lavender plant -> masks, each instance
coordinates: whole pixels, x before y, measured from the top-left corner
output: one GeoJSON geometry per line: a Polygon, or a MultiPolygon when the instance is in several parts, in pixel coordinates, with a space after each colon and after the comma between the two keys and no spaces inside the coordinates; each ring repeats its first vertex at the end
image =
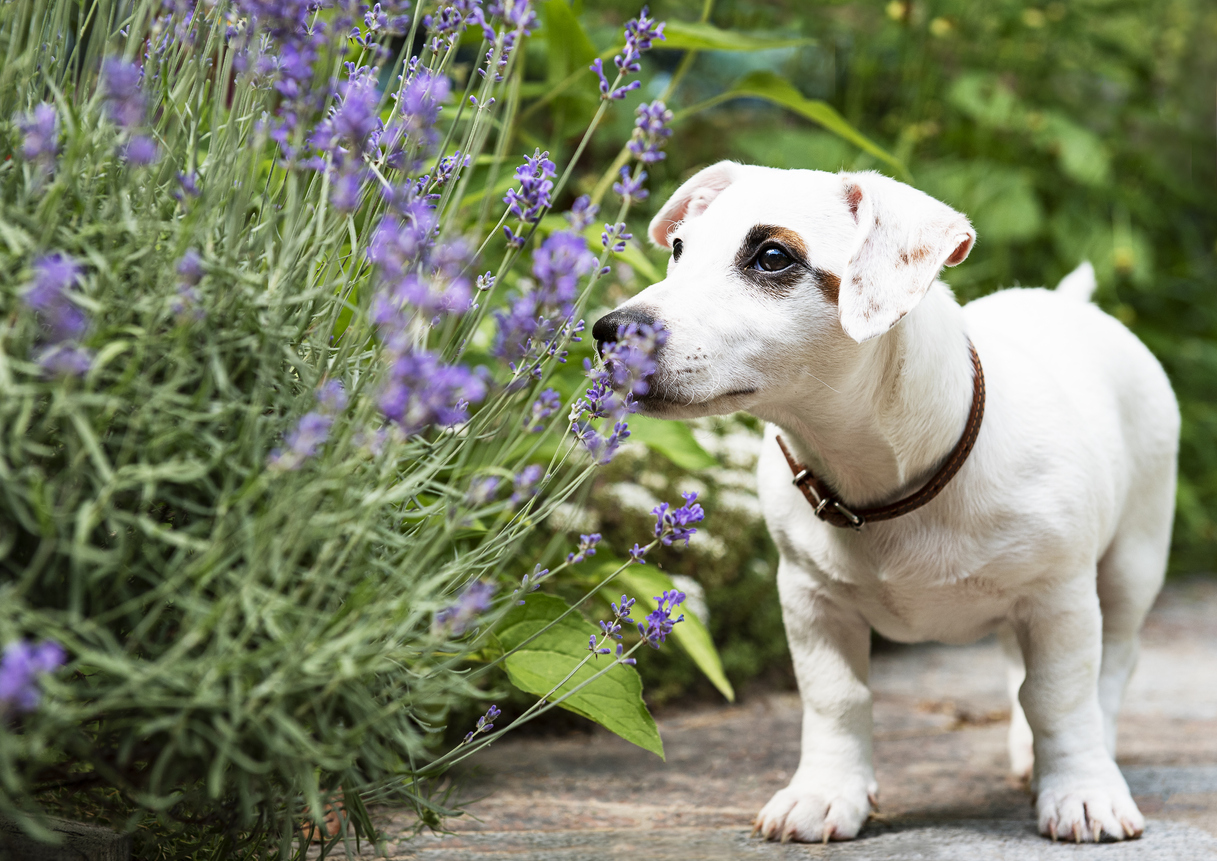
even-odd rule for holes
{"type": "Polygon", "coordinates": [[[6,705],[0,725],[0,811],[42,837],[41,811],[86,812],[140,835],[143,854],[260,858],[303,853],[296,826],[341,795],[356,838],[372,835],[366,800],[405,799],[430,826],[452,811],[431,795],[427,780],[517,725],[559,705],[590,716],[650,750],[662,751],[631,656],[697,625],[671,618],[683,598],[662,581],[634,593],[656,604],[626,647],[627,598],[591,642],[579,607],[659,545],[688,540],[703,513],[694,500],[656,510],[656,533],[572,606],[538,589],[590,562],[601,536],[590,532],[537,562],[533,534],[624,441],[663,330],[628,327],[577,388],[566,360],[585,356],[583,312],[615,255],[630,251],[629,209],[646,198],[644,166],[660,162],[672,117],[661,100],[641,108],[625,161],[604,171],[600,188],[617,179],[618,205],[600,222],[601,194],[577,197],[560,219],[575,169],[608,111],[639,86],[640,56],[666,37],[645,11],[629,23],[610,79],[601,60],[578,70],[599,99],[566,163],[531,145],[505,189],[496,180],[515,152],[525,42],[539,23],[529,0],[463,0],[438,8],[300,0],[241,0],[197,5],[187,0],[14,0],[0,8],[0,309],[0,634],[17,656],[0,668],[6,705]],[[451,703],[478,698],[498,670],[539,700],[506,727],[489,711],[463,744],[445,754],[435,744],[451,703]]]}
{"type": "MultiPolygon", "coordinates": [[[[569,407],[552,381],[583,328],[581,312],[616,243],[593,250],[578,230],[596,209],[580,199],[565,230],[542,225],[568,179],[542,151],[523,159],[495,230],[471,236],[470,189],[490,189],[477,165],[491,143],[509,144],[522,45],[537,21],[527,0],[455,3],[424,18],[419,8],[259,0],[212,4],[14,2],[0,9],[0,40],[11,48],[0,75],[0,272],[0,396],[1,641],[10,643],[0,675],[6,720],[0,723],[0,809],[40,835],[39,807],[84,798],[125,826],[201,845],[225,857],[291,854],[300,815],[318,820],[340,786],[358,837],[371,834],[362,798],[406,797],[429,823],[443,813],[419,781],[455,759],[436,755],[433,728],[454,696],[478,696],[477,680],[459,671],[511,609],[529,605],[542,579],[595,553],[591,535],[555,569],[527,574],[515,594],[496,586],[532,530],[612,451],[592,415],[577,419],[579,436],[567,435],[569,407]],[[480,37],[475,74],[453,77],[460,45],[480,37]],[[422,33],[427,47],[417,57],[391,51],[422,33]],[[28,647],[28,638],[50,638],[63,646],[28,647]]],[[[642,17],[613,90],[633,71],[653,22],[642,17]]],[[[601,408],[616,411],[608,439],[623,437],[630,399],[600,393],[601,408]]],[[[633,353],[614,379],[636,392],[647,364],[633,353]]],[[[566,702],[573,693],[552,685],[536,712],[566,702]]],[[[657,340],[622,335],[638,356],[657,340]]],[[[566,604],[540,630],[571,624],[566,604]]],[[[476,729],[482,744],[493,740],[491,714],[476,729]]],[[[508,647],[488,668],[526,654],[508,647]]]]}

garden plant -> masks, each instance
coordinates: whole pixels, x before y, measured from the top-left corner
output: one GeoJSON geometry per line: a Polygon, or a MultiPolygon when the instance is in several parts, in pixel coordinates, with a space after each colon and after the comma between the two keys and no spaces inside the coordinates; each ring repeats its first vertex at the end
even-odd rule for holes
{"type": "MultiPolygon", "coordinates": [[[[596,361],[581,338],[589,295],[618,259],[646,264],[625,223],[632,203],[646,198],[647,168],[663,159],[672,114],[660,98],[637,106],[633,128],[595,197],[572,194],[571,175],[604,117],[640,86],[640,55],[666,36],[686,50],[727,37],[706,24],[669,32],[644,9],[625,25],[623,42],[598,57],[564,2],[461,2],[440,8],[264,0],[206,3],[17,0],[0,7],[0,149],[0,266],[4,322],[0,337],[0,607],[0,811],[37,839],[55,840],[46,812],[88,819],[135,833],[140,857],[282,857],[307,852],[312,826],[337,809],[348,823],[325,846],[376,838],[366,805],[389,799],[413,805],[421,828],[456,813],[434,790],[439,775],[513,727],[561,705],[660,755],[663,747],[633,667],[638,649],[675,638],[717,685],[730,692],[706,629],[679,611],[685,597],[660,570],[642,568],[654,547],[688,543],[704,515],[695,493],[655,506],[648,530],[573,604],[540,590],[596,554],[598,532],[564,539],[570,550],[537,552],[529,537],[629,438],[629,419],[664,331],[627,326],[596,361]],[[550,49],[577,35],[552,97],[587,81],[595,108],[561,172],[547,151],[515,152],[530,38],[543,25],[550,49]],[[503,673],[516,688],[538,698],[504,727],[493,704],[449,750],[442,743],[452,704],[485,700],[503,673]],[[597,608],[618,574],[636,595],[620,594],[596,629],[576,608],[597,608]]],[[[881,154],[829,110],[824,122],[881,154]]]]}
{"type": "Polygon", "coordinates": [[[787,673],[771,565],[747,478],[758,429],[746,420],[663,424],[631,416],[628,391],[641,392],[660,331],[631,330],[601,359],[584,336],[584,320],[662,274],[663,260],[634,239],[654,203],[696,167],[725,156],[783,167],[878,169],[914,183],[974,216],[982,250],[952,276],[965,299],[1005,284],[1051,282],[1088,256],[1100,273],[1100,299],[1157,351],[1175,380],[1186,422],[1174,569],[1204,567],[1214,549],[1213,345],[1214,201],[1208,100],[1185,84],[1216,69],[1217,18],[1199,2],[1033,7],[1020,3],[660,4],[456,0],[450,5],[239,0],[8,0],[0,8],[0,813],[39,839],[52,839],[47,813],[133,832],[138,857],[289,857],[309,850],[300,828],[338,809],[349,827],[322,844],[326,853],[376,839],[369,804],[408,804],[422,829],[461,812],[443,773],[510,730],[563,707],[661,755],[663,746],[646,704],[697,694],[727,696],[759,675],[787,673]]]}

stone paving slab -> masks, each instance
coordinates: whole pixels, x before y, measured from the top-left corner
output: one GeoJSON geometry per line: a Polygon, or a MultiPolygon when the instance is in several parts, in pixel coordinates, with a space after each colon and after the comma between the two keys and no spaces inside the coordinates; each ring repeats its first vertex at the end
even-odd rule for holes
{"type": "Polygon", "coordinates": [[[480,800],[468,807],[470,815],[447,823],[454,833],[406,839],[413,823],[401,810],[375,810],[389,858],[430,861],[583,861],[627,853],[649,859],[978,859],[1040,859],[1099,853],[1106,859],[1217,859],[1217,582],[1199,579],[1169,585],[1146,624],[1141,660],[1121,715],[1118,760],[1149,823],[1142,840],[1098,846],[1055,845],[1036,834],[1029,793],[1006,773],[1005,737],[1009,715],[1001,650],[992,639],[967,647],[921,645],[880,651],[873,657],[871,682],[875,695],[875,757],[881,807],[856,842],[816,846],[770,844],[748,836],[751,819],[773,792],[785,785],[798,761],[800,706],[794,693],[775,693],[738,704],[665,714],[659,720],[667,756],[666,763],[604,731],[556,738],[510,738],[477,757],[473,768],[456,776],[460,789],[480,800]]]}

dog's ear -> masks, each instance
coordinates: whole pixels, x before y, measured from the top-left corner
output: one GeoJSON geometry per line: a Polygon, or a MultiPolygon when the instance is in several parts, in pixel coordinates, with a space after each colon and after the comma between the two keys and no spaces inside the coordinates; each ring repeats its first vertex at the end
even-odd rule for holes
{"type": "Polygon", "coordinates": [[[838,298],[838,315],[844,332],[860,343],[885,333],[917,305],[944,266],[954,266],[966,259],[977,235],[966,217],[920,191],[877,173],[842,174],[842,198],[857,226],[856,241],[845,271],[841,276],[838,298]]]}
{"type": "Polygon", "coordinates": [[[700,171],[680,186],[650,223],[648,232],[652,240],[661,247],[670,248],[669,234],[678,223],[701,214],[717,196],[736,179],[740,165],[731,161],[721,161],[700,171]]]}

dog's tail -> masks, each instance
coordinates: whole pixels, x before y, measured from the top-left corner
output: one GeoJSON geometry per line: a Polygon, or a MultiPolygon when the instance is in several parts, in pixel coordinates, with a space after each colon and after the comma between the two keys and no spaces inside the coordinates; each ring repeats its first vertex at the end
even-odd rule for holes
{"type": "Polygon", "coordinates": [[[1080,265],[1062,279],[1056,288],[1056,292],[1080,302],[1086,302],[1090,300],[1097,286],[1094,268],[1089,261],[1083,261],[1080,265]]]}

